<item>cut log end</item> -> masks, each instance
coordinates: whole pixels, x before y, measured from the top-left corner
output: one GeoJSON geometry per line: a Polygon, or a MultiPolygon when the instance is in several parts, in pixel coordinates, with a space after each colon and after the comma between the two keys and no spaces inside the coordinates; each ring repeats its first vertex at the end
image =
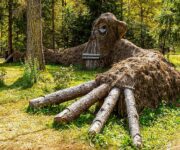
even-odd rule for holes
{"type": "Polygon", "coordinates": [[[124,91],[125,97],[126,109],[127,107],[128,120],[130,132],[133,142],[133,144],[137,147],[141,147],[142,143],[140,132],[139,125],[139,119],[136,107],[134,95],[133,90],[131,89],[126,88],[124,91]]]}
{"type": "Polygon", "coordinates": [[[82,96],[86,94],[95,88],[97,85],[95,81],[90,81],[74,87],[73,87],[62,90],[46,95],[42,97],[37,98],[32,100],[30,100],[29,105],[30,107],[35,108],[42,107],[55,104],[59,104],[69,100],[71,100],[78,97],[82,96]]]}
{"type": "Polygon", "coordinates": [[[96,117],[93,122],[90,128],[89,133],[90,134],[94,135],[95,134],[100,133],[102,129],[109,117],[118,100],[120,94],[120,90],[117,88],[113,88],[110,92],[108,96],[105,99],[103,104],[101,108],[97,114],[96,117]]]}
{"type": "Polygon", "coordinates": [[[100,132],[102,127],[102,123],[101,122],[97,120],[98,121],[93,122],[93,123],[89,130],[89,135],[95,135],[100,132]]]}
{"type": "Polygon", "coordinates": [[[109,90],[109,85],[105,84],[103,84],[93,90],[89,93],[83,97],[79,100],[75,102],[68,107],[62,112],[58,114],[55,118],[55,121],[61,123],[65,122],[69,122],[77,118],[78,117],[91,106],[99,100],[105,97],[107,94],[109,90]]]}
{"type": "Polygon", "coordinates": [[[41,107],[43,106],[43,103],[42,103],[44,99],[44,97],[40,97],[29,101],[29,105],[31,108],[38,108],[39,105],[41,105],[41,107]],[[42,103],[42,104],[41,103],[42,103]]]}
{"type": "Polygon", "coordinates": [[[135,135],[133,139],[133,143],[136,147],[141,148],[142,146],[142,140],[140,135],[135,135]]]}
{"type": "Polygon", "coordinates": [[[55,116],[54,121],[55,122],[62,123],[63,122],[67,122],[67,121],[66,117],[69,112],[69,111],[70,110],[66,109],[60,113],[59,114],[55,116]]]}

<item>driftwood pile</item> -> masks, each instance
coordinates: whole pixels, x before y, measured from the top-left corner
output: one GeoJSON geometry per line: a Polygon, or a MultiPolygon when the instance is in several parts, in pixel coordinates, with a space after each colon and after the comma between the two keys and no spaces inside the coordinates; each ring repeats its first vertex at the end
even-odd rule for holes
{"type": "MultiPolygon", "coordinates": [[[[92,30],[92,34],[89,41],[89,47],[96,45],[97,51],[100,55],[101,53],[100,62],[108,60],[105,66],[110,66],[114,64],[107,72],[97,75],[95,80],[73,87],[59,91],[34,99],[29,102],[30,107],[36,108],[58,104],[81,97],[79,100],[73,103],[63,111],[55,116],[54,121],[60,123],[69,122],[77,118],[94,104],[99,102],[100,109],[99,110],[89,129],[89,133],[94,135],[100,132],[111,114],[116,107],[121,116],[127,116],[129,125],[130,133],[134,144],[138,147],[142,147],[142,141],[139,126],[139,117],[138,113],[146,107],[151,107],[156,108],[162,100],[169,102],[174,102],[180,95],[180,74],[160,53],[149,50],[145,50],[122,38],[126,31],[126,24],[117,20],[113,14],[109,13],[103,14],[96,20],[92,30]],[[103,47],[104,43],[108,43],[110,38],[111,44],[103,47]],[[94,43],[98,41],[98,44],[94,43]]],[[[86,44],[68,50],[60,53],[55,56],[51,53],[47,54],[50,60],[56,61],[63,64],[83,63],[82,54],[88,47],[86,44]]]]}

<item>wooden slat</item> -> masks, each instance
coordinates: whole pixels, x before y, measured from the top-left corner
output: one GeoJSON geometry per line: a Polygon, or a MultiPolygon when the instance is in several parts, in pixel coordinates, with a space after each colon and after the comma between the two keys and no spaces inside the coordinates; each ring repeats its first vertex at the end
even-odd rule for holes
{"type": "Polygon", "coordinates": [[[89,60],[96,60],[100,58],[100,54],[88,53],[83,53],[82,55],[82,59],[89,60]]]}
{"type": "Polygon", "coordinates": [[[83,53],[82,56],[91,56],[89,57],[93,56],[96,57],[100,57],[100,54],[88,53],[83,53]]]}
{"type": "Polygon", "coordinates": [[[82,57],[82,59],[89,60],[97,60],[101,58],[99,57],[91,57],[85,56],[87,57],[82,57]]]}

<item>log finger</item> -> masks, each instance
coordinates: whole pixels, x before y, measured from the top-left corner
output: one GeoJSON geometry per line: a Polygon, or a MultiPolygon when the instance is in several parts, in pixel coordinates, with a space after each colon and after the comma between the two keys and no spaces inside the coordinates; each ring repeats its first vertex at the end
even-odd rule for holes
{"type": "Polygon", "coordinates": [[[124,91],[125,97],[125,101],[127,109],[128,119],[129,127],[131,136],[133,140],[133,144],[138,147],[141,147],[142,145],[142,141],[140,133],[139,124],[139,118],[136,108],[134,96],[132,89],[130,89],[126,88],[124,91]]]}
{"type": "Polygon", "coordinates": [[[57,115],[55,116],[54,121],[57,122],[61,123],[64,122],[69,122],[75,119],[76,118],[82,113],[86,110],[96,102],[101,99],[105,97],[107,94],[109,90],[109,85],[107,84],[103,84],[93,90],[89,93],[83,97],[79,100],[75,102],[68,107],[63,111],[57,115]]]}
{"type": "Polygon", "coordinates": [[[46,106],[48,105],[59,104],[66,101],[71,100],[78,97],[82,96],[88,93],[96,87],[97,85],[95,81],[90,81],[74,87],[73,87],[62,90],[46,95],[42,97],[37,98],[32,100],[30,100],[29,105],[34,108],[46,106]]]}
{"type": "Polygon", "coordinates": [[[92,124],[89,130],[89,134],[94,134],[92,135],[99,133],[103,127],[110,115],[117,102],[119,97],[120,91],[118,88],[113,88],[110,92],[108,96],[106,97],[104,102],[101,108],[97,114],[95,119],[94,119],[92,124]]]}

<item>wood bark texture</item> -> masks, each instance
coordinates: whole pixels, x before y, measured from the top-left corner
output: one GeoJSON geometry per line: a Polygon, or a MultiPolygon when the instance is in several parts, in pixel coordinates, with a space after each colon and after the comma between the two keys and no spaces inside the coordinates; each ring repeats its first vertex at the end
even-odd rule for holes
{"type": "Polygon", "coordinates": [[[57,122],[61,123],[64,122],[69,122],[73,120],[78,117],[79,117],[79,115],[85,111],[91,106],[99,100],[103,99],[108,93],[109,89],[109,85],[107,84],[103,84],[101,85],[90,92],[79,100],[75,102],[68,107],[63,111],[57,115],[55,116],[54,121],[57,122]]]}
{"type": "Polygon", "coordinates": [[[59,104],[68,100],[71,100],[78,97],[82,96],[86,94],[92,90],[97,86],[95,81],[90,81],[74,87],[73,87],[62,90],[46,95],[45,96],[34,99],[29,102],[30,107],[37,108],[37,107],[41,107],[54,104],[59,104]]]}
{"type": "Polygon", "coordinates": [[[140,132],[139,125],[139,117],[137,112],[136,107],[134,96],[132,89],[130,89],[126,88],[124,91],[125,97],[125,101],[127,109],[128,119],[129,127],[131,136],[133,140],[133,144],[138,147],[141,147],[142,143],[140,132]]]}
{"type": "Polygon", "coordinates": [[[13,57],[10,57],[9,56],[11,56],[12,53],[13,55],[13,43],[12,45],[13,39],[12,41],[13,37],[12,31],[13,21],[13,14],[12,16],[13,10],[13,0],[9,0],[8,3],[8,13],[9,11],[8,17],[8,57],[10,59],[6,60],[6,63],[11,62],[13,62],[13,57]]]}
{"type": "Polygon", "coordinates": [[[42,20],[41,13],[41,0],[27,0],[27,35],[27,57],[30,62],[36,58],[39,64],[39,69],[43,70],[44,68],[45,70],[45,63],[43,50],[42,39],[42,23],[41,18],[42,20]]]}
{"type": "Polygon", "coordinates": [[[13,59],[14,53],[11,53],[6,59],[4,62],[5,63],[11,62],[11,59],[13,59]]]}
{"type": "Polygon", "coordinates": [[[55,49],[55,2],[56,1],[52,0],[52,49],[55,49]]]}
{"type": "Polygon", "coordinates": [[[103,104],[101,108],[97,114],[96,117],[93,122],[90,128],[89,133],[93,135],[100,132],[103,127],[108,119],[116,104],[118,100],[120,94],[120,90],[117,88],[113,88],[110,92],[109,94],[105,99],[103,104]]]}

